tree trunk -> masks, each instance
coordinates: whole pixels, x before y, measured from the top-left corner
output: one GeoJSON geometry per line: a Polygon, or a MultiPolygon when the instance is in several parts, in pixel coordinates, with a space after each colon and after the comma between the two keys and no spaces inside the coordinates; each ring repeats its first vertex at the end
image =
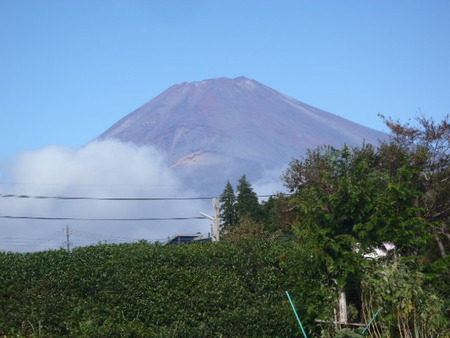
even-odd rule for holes
{"type": "Polygon", "coordinates": [[[440,251],[442,257],[446,257],[446,252],[444,246],[442,242],[438,236],[437,234],[435,237],[435,239],[436,241],[440,251]]]}

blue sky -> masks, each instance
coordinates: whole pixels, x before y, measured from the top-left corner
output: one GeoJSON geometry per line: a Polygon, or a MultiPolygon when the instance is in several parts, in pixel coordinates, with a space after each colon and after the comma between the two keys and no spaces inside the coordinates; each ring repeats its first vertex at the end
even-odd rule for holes
{"type": "Polygon", "coordinates": [[[365,0],[325,1],[317,0],[253,1],[177,0],[154,1],[148,0],[79,0],[75,1],[45,0],[0,0],[0,123],[1,127],[0,158],[9,157],[23,150],[32,150],[53,144],[79,147],[94,138],[118,120],[176,83],[219,77],[247,76],[306,103],[379,130],[385,129],[377,114],[382,113],[404,121],[419,114],[440,119],[449,112],[447,105],[450,92],[450,2],[446,0],[365,0]]]}
{"type": "Polygon", "coordinates": [[[175,83],[219,77],[247,76],[306,103],[379,130],[385,128],[376,114],[381,113],[403,120],[421,114],[440,120],[447,113],[450,94],[450,2],[446,0],[422,1],[413,0],[349,1],[215,1],[85,0],[71,1],[54,1],[0,0],[0,123],[2,127],[0,157],[10,156],[19,151],[37,149],[50,144],[80,146],[94,138],[115,122],[175,83]]]}
{"type": "MultiPolygon", "coordinates": [[[[211,78],[244,76],[254,79],[298,100],[378,130],[385,130],[378,113],[404,121],[421,114],[439,121],[447,114],[450,92],[450,1],[446,0],[307,0],[202,0],[160,0],[0,0],[0,193],[52,196],[153,197],[193,196],[195,192],[185,188],[153,149],[140,149],[112,142],[85,145],[120,119],[174,84],[211,78]]],[[[155,224],[135,222],[114,225],[107,223],[44,221],[0,218],[1,229],[0,250],[33,250],[59,246],[65,237],[64,226],[69,225],[77,230],[128,238],[161,239],[179,232],[209,232],[209,221],[155,224]]],[[[197,217],[200,210],[212,214],[211,203],[136,204],[96,202],[3,198],[0,204],[0,216],[109,218],[150,217],[197,217]]],[[[271,182],[254,182],[255,191],[260,194],[277,192],[271,182]]]]}

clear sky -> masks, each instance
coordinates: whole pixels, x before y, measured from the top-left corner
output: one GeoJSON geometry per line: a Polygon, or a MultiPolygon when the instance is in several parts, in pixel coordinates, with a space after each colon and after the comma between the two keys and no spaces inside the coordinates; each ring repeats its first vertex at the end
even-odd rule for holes
{"type": "MultiPolygon", "coordinates": [[[[154,149],[143,149],[113,142],[87,144],[120,119],[174,84],[220,77],[246,76],[308,104],[378,130],[386,130],[377,113],[404,121],[421,114],[439,121],[449,112],[450,80],[450,0],[158,0],[0,0],[0,194],[42,196],[139,197],[193,197],[195,192],[187,189],[154,149]]],[[[179,232],[210,232],[210,222],[206,220],[147,222],[99,222],[103,218],[194,217],[201,211],[213,214],[211,201],[118,202],[87,200],[73,201],[19,197],[1,197],[0,210],[0,250],[33,250],[58,247],[66,237],[65,226],[69,225],[74,233],[91,241],[110,240],[112,236],[128,239],[161,239],[179,232]],[[28,217],[52,217],[94,219],[98,221],[35,220],[28,217]]],[[[274,181],[252,182],[257,194],[274,193],[281,173],[275,172],[274,181]]]]}
{"type": "Polygon", "coordinates": [[[420,114],[439,120],[449,112],[450,80],[450,0],[342,0],[286,0],[282,1],[252,0],[241,1],[227,0],[163,0],[79,0],[75,1],[45,0],[0,0],[0,123],[1,127],[0,158],[9,157],[23,150],[32,150],[55,144],[77,147],[90,141],[118,120],[174,84],[211,78],[247,76],[301,101],[381,131],[385,128],[376,114],[381,113],[403,121],[420,114]]]}

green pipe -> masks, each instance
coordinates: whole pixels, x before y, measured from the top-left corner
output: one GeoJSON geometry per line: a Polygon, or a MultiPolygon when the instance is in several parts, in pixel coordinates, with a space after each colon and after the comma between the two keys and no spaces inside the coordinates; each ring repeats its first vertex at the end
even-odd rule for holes
{"type": "Polygon", "coordinates": [[[378,310],[371,320],[362,332],[361,334],[364,335],[369,328],[373,321],[375,320],[379,313],[381,309],[379,310],[378,310]]]}
{"type": "Polygon", "coordinates": [[[307,338],[307,336],[300,319],[298,314],[296,310],[293,302],[287,290],[286,293],[286,294],[289,300],[295,315],[299,324],[303,334],[305,338],[307,338]]]}

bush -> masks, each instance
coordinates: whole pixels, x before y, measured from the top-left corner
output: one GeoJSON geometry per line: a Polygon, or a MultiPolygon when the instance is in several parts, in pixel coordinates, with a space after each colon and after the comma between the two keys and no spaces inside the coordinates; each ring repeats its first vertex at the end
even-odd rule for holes
{"type": "Polygon", "coordinates": [[[199,243],[188,245],[163,246],[159,244],[140,243],[113,245],[104,244],[76,249],[69,254],[62,250],[24,254],[0,253],[0,326],[2,335],[85,336],[171,336],[176,337],[213,336],[292,336],[299,332],[284,292],[298,282],[291,276],[288,268],[280,263],[280,257],[295,249],[295,244],[291,242],[244,241],[236,245],[225,243],[199,243]]]}

